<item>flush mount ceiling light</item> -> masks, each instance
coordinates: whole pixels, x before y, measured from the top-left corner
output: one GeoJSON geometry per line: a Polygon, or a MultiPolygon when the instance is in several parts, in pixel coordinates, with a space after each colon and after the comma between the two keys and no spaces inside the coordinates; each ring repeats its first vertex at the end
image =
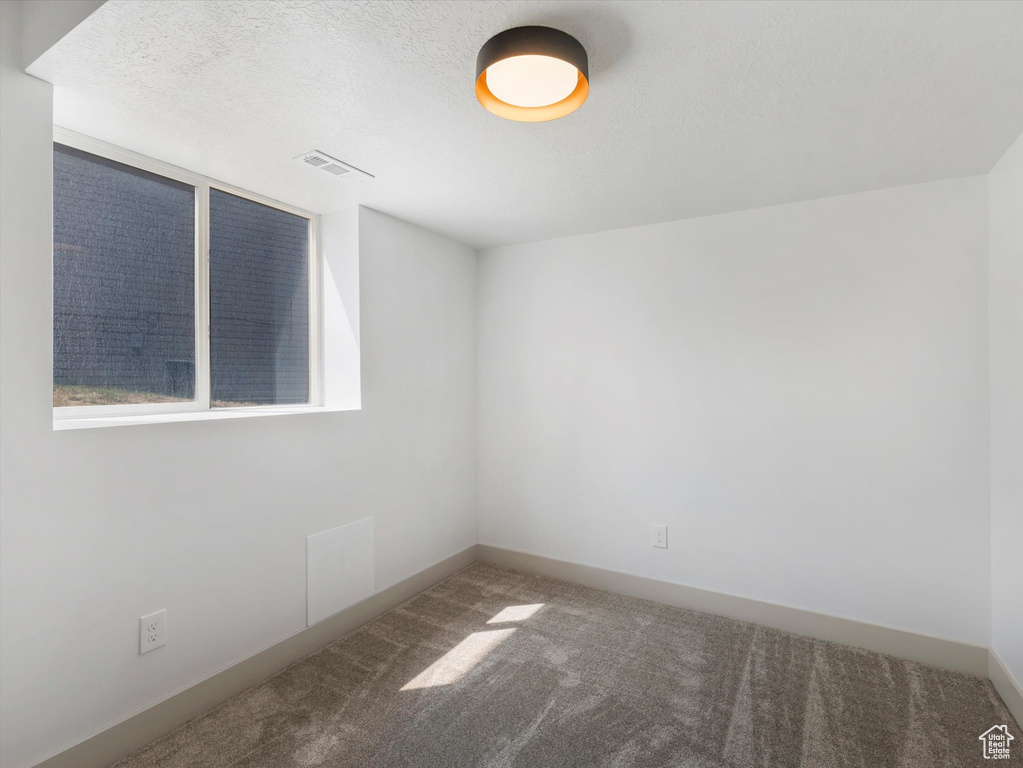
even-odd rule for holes
{"type": "Polygon", "coordinates": [[[585,49],[574,37],[556,29],[538,26],[526,26],[506,30],[491,38],[481,49],[477,57],[475,90],[477,98],[483,107],[494,114],[510,120],[530,122],[548,121],[565,116],[580,107],[588,96],[588,61],[585,49]]]}

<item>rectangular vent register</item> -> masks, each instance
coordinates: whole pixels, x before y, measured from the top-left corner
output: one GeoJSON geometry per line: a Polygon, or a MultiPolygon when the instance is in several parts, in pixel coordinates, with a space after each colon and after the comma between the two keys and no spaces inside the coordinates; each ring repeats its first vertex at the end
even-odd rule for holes
{"type": "Polygon", "coordinates": [[[371,179],[375,177],[362,170],[318,150],[312,150],[299,156],[295,160],[315,169],[321,170],[338,177],[346,177],[357,180],[371,179]]]}

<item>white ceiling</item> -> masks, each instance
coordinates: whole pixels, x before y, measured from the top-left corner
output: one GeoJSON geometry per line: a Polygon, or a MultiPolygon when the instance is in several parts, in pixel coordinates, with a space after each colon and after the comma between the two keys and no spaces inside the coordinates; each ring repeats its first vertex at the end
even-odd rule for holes
{"type": "Polygon", "coordinates": [[[473,2],[328,2],[321,0],[110,0],[28,70],[56,85],[55,120],[60,125],[320,213],[358,201],[478,247],[548,238],[986,172],[1023,129],[1023,2],[575,2],[528,0],[473,2]],[[578,37],[590,54],[591,95],[579,112],[548,124],[506,122],[482,110],[473,97],[474,62],[478,49],[492,34],[523,23],[556,26],[578,37]],[[347,182],[293,162],[292,157],[315,147],[377,175],[370,183],[347,182]]]}

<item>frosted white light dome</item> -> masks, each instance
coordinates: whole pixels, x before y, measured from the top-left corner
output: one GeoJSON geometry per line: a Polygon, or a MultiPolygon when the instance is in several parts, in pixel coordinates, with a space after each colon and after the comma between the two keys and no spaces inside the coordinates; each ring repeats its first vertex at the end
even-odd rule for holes
{"type": "Polygon", "coordinates": [[[522,55],[504,59],[493,64],[486,71],[486,84],[492,94],[500,100],[518,107],[542,107],[557,103],[568,97],[575,89],[578,83],[579,70],[570,63],[553,57],[540,55],[522,55]]]}

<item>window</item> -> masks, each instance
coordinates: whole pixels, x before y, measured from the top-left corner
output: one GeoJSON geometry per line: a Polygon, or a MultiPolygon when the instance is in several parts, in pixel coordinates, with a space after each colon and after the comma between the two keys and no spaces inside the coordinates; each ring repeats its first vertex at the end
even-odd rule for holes
{"type": "Polygon", "coordinates": [[[210,190],[210,338],[213,405],[221,406],[307,403],[309,399],[309,297],[308,284],[309,220],[217,189],[210,190]]]}
{"type": "Polygon", "coordinates": [[[54,406],[175,402],[195,400],[195,189],[191,186],[58,144],[54,150],[53,353],[54,406]]]}
{"type": "Polygon", "coordinates": [[[53,403],[55,419],[236,408],[317,404],[316,224],[315,216],[83,138],[59,133],[54,146],[54,213],[53,403]]]}

